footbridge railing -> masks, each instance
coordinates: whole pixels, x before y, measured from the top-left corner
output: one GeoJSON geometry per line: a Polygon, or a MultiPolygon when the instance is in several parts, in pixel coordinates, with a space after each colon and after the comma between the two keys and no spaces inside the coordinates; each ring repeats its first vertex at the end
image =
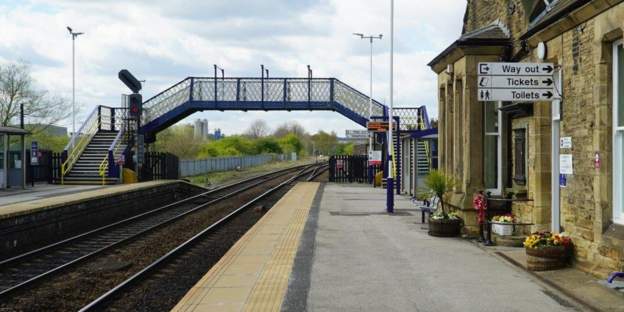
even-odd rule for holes
{"type": "Polygon", "coordinates": [[[64,178],[71,170],[94,136],[100,131],[116,131],[120,130],[124,123],[123,117],[124,109],[98,105],[93,109],[77,132],[73,133],[69,141],[61,155],[61,183],[64,183],[64,178]]]}
{"type": "MultiPolygon", "coordinates": [[[[331,110],[339,112],[364,127],[368,121],[369,107],[369,97],[335,78],[227,78],[221,79],[197,77],[189,77],[144,102],[143,109],[144,113],[143,117],[144,131],[148,133],[157,132],[196,111],[205,110],[268,110],[331,110]]],[[[377,101],[373,101],[372,115],[387,115],[387,108],[377,101]]]]}
{"type": "Polygon", "coordinates": [[[61,183],[63,184],[65,175],[67,175],[79,158],[83,151],[84,151],[91,140],[99,130],[101,125],[100,111],[100,107],[98,106],[93,109],[77,132],[73,133],[61,156],[61,183]]]}

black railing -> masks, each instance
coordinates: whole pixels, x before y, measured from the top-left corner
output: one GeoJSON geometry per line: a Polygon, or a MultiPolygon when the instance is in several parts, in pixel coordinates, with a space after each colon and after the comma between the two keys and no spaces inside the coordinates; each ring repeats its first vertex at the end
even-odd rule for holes
{"type": "Polygon", "coordinates": [[[368,161],[368,157],[365,155],[336,155],[329,158],[329,182],[335,182],[350,183],[354,182],[363,183],[368,183],[375,174],[381,170],[378,166],[373,166],[373,170],[369,170],[368,161]]]}
{"type": "Polygon", "coordinates": [[[148,152],[150,153],[145,153],[143,165],[141,169],[140,178],[141,181],[146,181],[168,179],[179,179],[179,161],[178,157],[170,153],[148,152]]]}

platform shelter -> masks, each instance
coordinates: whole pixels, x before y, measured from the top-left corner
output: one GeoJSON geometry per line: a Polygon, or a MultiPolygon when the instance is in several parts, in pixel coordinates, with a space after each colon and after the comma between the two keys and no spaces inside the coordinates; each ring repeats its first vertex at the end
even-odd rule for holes
{"type": "Polygon", "coordinates": [[[26,179],[26,163],[25,159],[26,155],[25,144],[25,137],[29,132],[21,128],[9,127],[0,127],[0,189],[4,189],[14,187],[25,187],[26,179]]]}

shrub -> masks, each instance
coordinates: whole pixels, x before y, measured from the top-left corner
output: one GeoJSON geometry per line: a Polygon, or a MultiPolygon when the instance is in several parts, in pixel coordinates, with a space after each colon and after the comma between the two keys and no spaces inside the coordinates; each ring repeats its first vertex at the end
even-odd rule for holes
{"type": "Polygon", "coordinates": [[[456,185],[455,180],[451,177],[446,175],[438,170],[433,170],[426,176],[425,181],[425,186],[431,190],[431,191],[439,200],[441,208],[441,215],[443,219],[449,219],[449,216],[445,208],[444,198],[445,194],[449,192],[456,185]]]}

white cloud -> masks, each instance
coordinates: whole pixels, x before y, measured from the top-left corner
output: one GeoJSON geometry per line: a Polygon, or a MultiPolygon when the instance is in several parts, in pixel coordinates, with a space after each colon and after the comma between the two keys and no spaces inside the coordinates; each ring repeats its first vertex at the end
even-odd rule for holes
{"type": "MultiPolygon", "coordinates": [[[[210,1],[124,1],[118,0],[96,1],[34,1],[0,1],[0,63],[21,59],[32,64],[33,75],[40,86],[54,93],[71,98],[71,41],[65,27],[69,25],[87,34],[77,39],[77,99],[84,115],[96,104],[117,105],[120,94],[128,91],[117,79],[117,71],[125,67],[147,82],[143,92],[146,99],[189,75],[212,75],[212,64],[216,63],[225,68],[228,76],[259,76],[259,64],[265,64],[271,71],[272,76],[306,76],[306,64],[312,65],[316,77],[335,77],[368,94],[368,43],[353,36],[353,32],[384,33],[384,40],[375,42],[374,71],[374,97],[383,102],[388,102],[389,60],[389,1],[324,0],[210,1]]],[[[426,64],[460,34],[465,1],[455,0],[421,1],[396,0],[395,100],[396,106],[414,106],[427,105],[431,116],[437,115],[435,77],[426,64]]],[[[355,124],[338,114],[329,112],[247,112],[202,112],[188,117],[183,123],[199,117],[213,119],[212,124],[229,133],[242,132],[253,118],[262,118],[274,125],[290,120],[298,121],[311,131],[322,129],[343,134],[345,129],[358,128],[355,124]]]]}

